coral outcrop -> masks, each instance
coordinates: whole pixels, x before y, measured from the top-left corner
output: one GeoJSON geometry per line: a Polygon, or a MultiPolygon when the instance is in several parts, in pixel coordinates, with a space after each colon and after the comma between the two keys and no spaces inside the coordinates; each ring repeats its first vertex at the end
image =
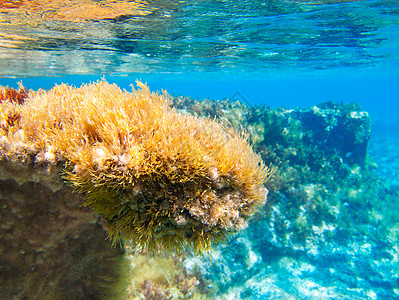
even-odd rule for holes
{"type": "Polygon", "coordinates": [[[1,106],[0,159],[12,163],[24,163],[36,168],[41,167],[50,170],[61,163],[65,166],[62,176],[74,189],[86,197],[84,204],[102,217],[109,234],[114,243],[127,239],[133,241],[137,247],[154,249],[161,247],[176,250],[192,247],[198,252],[209,249],[213,243],[224,240],[228,232],[235,231],[246,227],[246,221],[256,208],[265,203],[267,192],[264,184],[272,172],[252,150],[245,135],[234,130],[225,122],[183,114],[171,109],[166,95],[152,94],[146,85],[138,82],[139,89],[129,93],[103,81],[76,88],[66,85],[59,85],[48,91],[31,92],[23,104],[12,101],[3,101],[1,106]]]}

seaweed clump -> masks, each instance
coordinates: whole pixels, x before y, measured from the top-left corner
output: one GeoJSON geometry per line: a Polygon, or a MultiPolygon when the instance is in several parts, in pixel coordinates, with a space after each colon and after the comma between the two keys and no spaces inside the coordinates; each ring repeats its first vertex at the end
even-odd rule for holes
{"type": "Polygon", "coordinates": [[[252,150],[246,135],[231,128],[228,123],[180,113],[170,107],[167,95],[152,93],[144,83],[137,82],[138,89],[130,93],[104,81],[76,88],[63,84],[48,91],[32,92],[23,104],[4,100],[0,107],[0,159],[18,163],[23,162],[50,168],[55,165],[64,164],[63,179],[77,191],[85,195],[86,200],[84,204],[100,214],[114,244],[126,239],[133,241],[137,248],[181,250],[190,246],[198,252],[210,249],[213,243],[225,240],[227,234],[246,227],[246,221],[256,208],[265,203],[267,192],[264,184],[272,172],[252,150]],[[7,119],[17,114],[18,118],[11,124],[7,119]]]}
{"type": "Polygon", "coordinates": [[[28,97],[28,90],[20,84],[20,86],[18,90],[13,88],[7,87],[1,88],[0,91],[0,104],[4,101],[8,101],[13,102],[19,104],[23,104],[25,99],[28,97]]]}

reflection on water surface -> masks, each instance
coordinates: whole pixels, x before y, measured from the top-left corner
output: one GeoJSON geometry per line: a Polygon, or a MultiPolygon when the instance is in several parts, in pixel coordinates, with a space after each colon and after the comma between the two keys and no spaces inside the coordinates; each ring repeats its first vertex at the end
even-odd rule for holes
{"type": "Polygon", "coordinates": [[[212,72],[263,72],[273,70],[315,70],[344,67],[374,66],[398,54],[388,41],[396,38],[392,33],[399,27],[398,14],[398,5],[396,1],[359,1],[343,3],[339,1],[199,1],[77,1],[60,1],[39,0],[35,1],[0,1],[0,76],[47,76],[71,74],[130,74],[138,72],[173,72],[178,73],[199,71],[212,72]]]}

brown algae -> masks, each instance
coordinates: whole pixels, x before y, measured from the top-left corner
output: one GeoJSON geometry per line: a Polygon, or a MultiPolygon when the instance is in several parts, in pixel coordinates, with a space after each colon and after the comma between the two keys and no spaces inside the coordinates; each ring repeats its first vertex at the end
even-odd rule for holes
{"type": "Polygon", "coordinates": [[[64,84],[58,85],[48,91],[40,90],[36,92],[31,91],[24,101],[3,100],[0,104],[0,160],[47,168],[50,173],[55,165],[63,165],[62,176],[66,182],[85,197],[85,205],[101,216],[114,244],[128,239],[139,248],[182,250],[188,247],[198,252],[209,250],[212,244],[224,241],[227,234],[246,227],[247,220],[254,211],[266,202],[267,190],[264,185],[272,172],[253,151],[245,134],[233,129],[227,123],[208,118],[201,118],[177,111],[169,106],[168,95],[151,92],[145,83],[137,82],[138,89],[132,88],[132,93],[122,90],[114,84],[110,84],[103,80],[77,88],[64,84]]]}

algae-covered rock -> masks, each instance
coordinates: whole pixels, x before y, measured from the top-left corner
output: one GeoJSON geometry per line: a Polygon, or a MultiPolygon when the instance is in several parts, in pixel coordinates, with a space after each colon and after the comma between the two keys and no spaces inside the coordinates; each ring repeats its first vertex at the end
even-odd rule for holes
{"type": "Polygon", "coordinates": [[[228,245],[216,248],[211,254],[211,260],[188,257],[183,264],[191,271],[199,270],[205,280],[212,281],[208,293],[219,299],[239,298],[244,299],[338,299],[393,299],[397,298],[398,263],[397,228],[398,216],[394,213],[399,202],[397,187],[389,185],[374,173],[375,165],[369,158],[368,145],[371,133],[370,115],[355,104],[322,103],[310,108],[271,108],[263,106],[249,107],[239,102],[203,100],[192,104],[181,97],[173,100],[177,108],[199,114],[202,106],[207,114],[229,118],[238,116],[239,122],[251,135],[255,151],[260,154],[266,164],[272,163],[278,170],[266,184],[269,191],[268,202],[252,219],[247,230],[231,238],[228,245]],[[231,114],[230,109],[242,112],[231,114]]]}
{"type": "Polygon", "coordinates": [[[311,108],[271,108],[264,106],[249,107],[240,102],[220,101],[193,101],[179,96],[171,101],[176,108],[201,115],[201,111],[214,117],[226,118],[233,124],[241,124],[249,133],[255,151],[261,155],[266,164],[273,164],[277,170],[274,176],[266,184],[270,193],[266,207],[261,209],[267,216],[272,228],[271,238],[279,245],[289,243],[299,247],[306,247],[306,238],[320,232],[329,234],[325,228],[336,228],[338,222],[342,193],[348,193],[363,180],[365,183],[367,177],[362,178],[362,174],[367,174],[367,163],[366,159],[367,147],[370,136],[370,116],[356,104],[346,104],[322,103],[311,108]]]}
{"type": "MultiPolygon", "coordinates": [[[[113,244],[118,245],[126,241],[139,250],[169,250],[181,252],[185,249],[192,249],[197,253],[209,250],[213,244],[225,241],[228,234],[246,228],[248,218],[266,201],[267,191],[264,184],[273,172],[252,149],[245,134],[232,128],[229,123],[206,118],[200,118],[178,112],[170,107],[167,95],[152,94],[146,85],[138,82],[139,89],[129,93],[103,81],[76,88],[64,84],[47,91],[28,91],[22,87],[18,90],[3,88],[0,99],[0,146],[2,214],[0,237],[2,260],[1,265],[5,295],[29,296],[41,294],[49,298],[70,298],[77,299],[117,294],[121,289],[117,286],[124,276],[119,262],[122,252],[107,245],[102,228],[106,229],[113,244]],[[17,278],[23,280],[24,284],[15,284],[17,278]]],[[[192,283],[182,284],[189,290],[192,283]]],[[[153,285],[147,284],[144,290],[153,285]]]]}
{"type": "MultiPolygon", "coordinates": [[[[145,85],[131,94],[103,82],[77,89],[62,85],[48,92],[29,93],[37,102],[24,118],[18,111],[26,102],[2,100],[8,116],[1,123],[2,137],[2,183],[1,196],[7,204],[2,211],[2,240],[15,248],[2,264],[8,268],[8,283],[15,279],[10,274],[11,261],[18,266],[16,274],[25,274],[26,269],[16,253],[29,251],[34,259],[42,245],[69,245],[75,259],[92,262],[91,250],[75,251],[96,244],[105,258],[108,250],[101,223],[116,241],[134,237],[125,245],[133,272],[127,294],[128,299],[168,298],[173,299],[229,299],[233,297],[245,299],[297,298],[302,299],[334,298],[351,299],[394,298],[397,293],[398,221],[395,211],[398,201],[398,189],[387,185],[372,172],[375,166],[369,159],[367,150],[370,136],[370,115],[355,104],[322,103],[310,108],[273,108],[262,106],[249,107],[239,102],[198,100],[152,94],[145,85]],[[26,236],[20,229],[32,224],[31,216],[41,215],[39,225],[55,215],[64,216],[46,231],[40,227],[45,243],[31,231],[25,231],[31,236],[30,247],[19,247],[26,236]],[[248,220],[249,228],[229,237],[228,244],[217,246],[204,257],[183,250],[209,246],[214,236],[218,240],[242,227],[248,220]],[[150,252],[136,253],[146,245],[155,248],[180,250],[179,255],[165,251],[158,255],[150,252]],[[32,131],[20,131],[23,120],[28,120],[44,135],[38,136],[32,131]],[[81,234],[90,236],[84,224],[98,231],[98,240],[93,236],[90,243],[86,243],[81,234]],[[265,184],[269,192],[265,207],[263,184],[270,174],[270,163],[276,171],[265,184]],[[31,208],[31,203],[20,189],[25,189],[38,206],[38,212],[31,208]],[[58,177],[61,169],[64,179],[83,194],[75,193],[58,177]],[[244,138],[230,127],[245,129],[249,136],[244,138]],[[74,101],[74,110],[61,109],[69,101],[74,101]],[[73,124],[80,124],[79,130],[62,131],[73,124]],[[89,207],[69,209],[79,203],[85,203],[89,207]],[[223,124],[209,120],[215,117],[224,119],[223,124]],[[34,122],[39,111],[43,124],[34,122]],[[156,128],[156,130],[139,132],[138,128],[156,128]],[[127,120],[141,120],[145,127],[127,120]],[[90,212],[90,207],[100,215],[102,220],[90,212]],[[45,191],[45,199],[39,198],[40,191],[45,191]],[[55,98],[59,101],[57,105],[48,100],[55,98]],[[64,228],[66,233],[58,233],[57,228],[64,228]],[[133,210],[135,217],[131,219],[127,217],[133,210]],[[189,226],[197,226],[191,235],[189,226]],[[12,232],[20,233],[14,241],[12,232]],[[220,146],[214,145],[215,135],[220,146]],[[111,104],[103,99],[114,99],[111,104]],[[48,115],[49,107],[55,114],[48,115]],[[34,142],[27,146],[27,139],[34,142]]],[[[74,270],[69,286],[91,286],[79,276],[93,272],[112,274],[110,282],[115,286],[126,273],[113,268],[96,271],[91,263],[82,265],[78,272],[67,264],[59,269],[74,270]]],[[[28,291],[28,287],[19,290],[10,284],[8,293],[28,291]]],[[[46,253],[56,253],[60,247],[49,247],[46,253]]],[[[101,282],[100,277],[93,277],[92,282],[101,282]]],[[[33,258],[25,261],[31,267],[33,258]]]]}
{"type": "Polygon", "coordinates": [[[103,81],[77,88],[66,85],[55,86],[51,91],[32,92],[22,104],[11,99],[4,101],[0,107],[1,114],[0,159],[16,163],[23,162],[50,167],[56,164],[64,164],[63,178],[80,193],[85,195],[84,205],[88,206],[101,216],[114,244],[124,239],[131,240],[139,247],[156,249],[160,246],[175,250],[192,247],[198,252],[209,249],[213,242],[223,241],[227,233],[247,227],[246,221],[256,208],[265,203],[267,192],[264,183],[272,172],[252,150],[245,135],[233,130],[228,124],[207,118],[199,118],[186,114],[182,114],[170,108],[167,96],[151,93],[147,86],[138,82],[139,89],[129,93],[103,81]]]}

